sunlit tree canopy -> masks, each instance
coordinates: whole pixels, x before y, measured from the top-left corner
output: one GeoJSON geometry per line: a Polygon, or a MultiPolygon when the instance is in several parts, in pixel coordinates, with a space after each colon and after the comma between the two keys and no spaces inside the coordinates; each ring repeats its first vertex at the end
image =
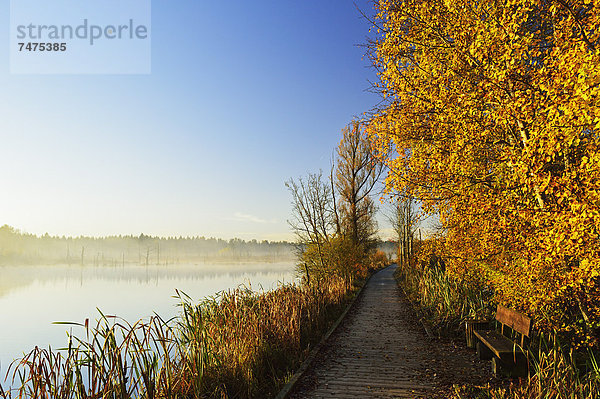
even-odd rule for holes
{"type": "Polygon", "coordinates": [[[390,170],[387,180],[387,190],[406,193],[420,199],[426,212],[438,213],[445,229],[444,246],[450,272],[481,279],[494,288],[498,301],[534,315],[539,327],[559,329],[588,344],[598,343],[600,332],[600,135],[600,12],[597,2],[564,0],[504,1],[380,0],[376,22],[377,36],[369,48],[380,78],[379,89],[386,99],[385,105],[371,117],[367,128],[370,138],[381,154],[397,154],[381,157],[390,170]]]}

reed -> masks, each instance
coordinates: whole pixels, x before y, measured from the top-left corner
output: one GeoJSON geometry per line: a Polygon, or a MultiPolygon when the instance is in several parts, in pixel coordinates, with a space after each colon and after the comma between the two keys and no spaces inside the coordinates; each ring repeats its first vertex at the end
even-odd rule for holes
{"type": "Polygon", "coordinates": [[[170,320],[164,320],[157,315],[131,324],[124,320],[101,313],[96,325],[72,323],[65,324],[83,329],[83,337],[71,335],[67,347],[58,350],[36,348],[23,358],[12,363],[7,373],[11,388],[3,390],[0,385],[0,398],[46,398],[50,399],[101,398],[260,398],[273,396],[283,384],[341,312],[352,294],[353,288],[340,279],[332,279],[318,286],[283,285],[272,291],[256,293],[244,287],[224,292],[195,304],[183,293],[177,292],[182,307],[180,316],[170,320]]]}
{"type": "Polygon", "coordinates": [[[413,302],[417,303],[435,329],[457,333],[463,329],[459,328],[465,320],[476,318],[488,318],[493,312],[493,307],[491,303],[491,292],[483,287],[474,283],[467,283],[459,279],[450,276],[438,268],[424,268],[412,264],[398,267],[396,274],[399,283],[413,302]]]}

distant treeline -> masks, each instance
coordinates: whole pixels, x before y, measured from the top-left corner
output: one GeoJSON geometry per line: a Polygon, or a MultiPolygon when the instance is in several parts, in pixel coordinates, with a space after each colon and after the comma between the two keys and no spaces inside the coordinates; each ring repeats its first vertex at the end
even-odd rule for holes
{"type": "Polygon", "coordinates": [[[72,237],[43,235],[39,236],[22,232],[5,224],[0,229],[0,265],[29,264],[76,264],[102,266],[129,264],[149,265],[183,263],[231,261],[282,261],[294,259],[294,245],[285,241],[260,241],[254,240],[246,241],[236,238],[225,240],[216,238],[194,237],[155,237],[142,234],[138,236],[133,235],[100,237],[72,237]]]}
{"type": "MultiPolygon", "coordinates": [[[[194,237],[155,237],[142,234],[138,236],[133,235],[100,237],[72,237],[43,235],[39,236],[22,232],[5,224],[0,229],[0,265],[37,264],[73,264],[101,266],[113,266],[125,264],[155,265],[162,264],[232,261],[263,261],[267,262],[295,260],[294,244],[284,241],[251,240],[247,241],[236,238],[228,240],[216,238],[194,237]]],[[[379,246],[385,253],[395,253],[396,244],[392,242],[382,242],[379,246]]]]}

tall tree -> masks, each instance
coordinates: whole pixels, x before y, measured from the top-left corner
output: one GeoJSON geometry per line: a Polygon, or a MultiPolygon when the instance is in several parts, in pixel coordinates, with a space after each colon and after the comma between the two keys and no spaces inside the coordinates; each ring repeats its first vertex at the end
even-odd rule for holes
{"type": "Polygon", "coordinates": [[[349,237],[354,245],[362,245],[367,249],[374,245],[377,225],[375,218],[376,209],[371,195],[383,171],[383,166],[375,157],[370,143],[363,134],[360,121],[354,120],[342,130],[342,138],[337,149],[337,157],[335,186],[339,195],[340,224],[342,232],[345,236],[349,237]]]}
{"type": "Polygon", "coordinates": [[[392,213],[388,218],[391,223],[398,240],[398,247],[397,252],[398,262],[403,265],[409,261],[413,254],[413,247],[414,237],[418,221],[418,216],[415,210],[415,205],[414,201],[411,197],[403,196],[399,196],[396,200],[392,213]]]}

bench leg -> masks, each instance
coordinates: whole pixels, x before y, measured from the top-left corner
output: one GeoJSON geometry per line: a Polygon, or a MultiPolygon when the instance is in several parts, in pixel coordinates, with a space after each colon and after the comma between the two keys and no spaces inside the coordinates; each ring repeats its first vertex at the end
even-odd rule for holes
{"type": "Polygon", "coordinates": [[[493,354],[490,349],[485,346],[482,342],[478,340],[476,344],[476,346],[477,354],[480,360],[489,360],[493,358],[493,354]]]}
{"type": "Polygon", "coordinates": [[[492,372],[495,376],[514,377],[527,377],[529,372],[527,358],[522,355],[517,357],[516,362],[513,361],[515,360],[505,361],[497,357],[493,357],[491,362],[492,372]]]}
{"type": "Polygon", "coordinates": [[[491,361],[491,366],[492,374],[497,377],[504,376],[508,376],[508,371],[501,359],[497,358],[498,357],[493,357],[491,361]]]}

